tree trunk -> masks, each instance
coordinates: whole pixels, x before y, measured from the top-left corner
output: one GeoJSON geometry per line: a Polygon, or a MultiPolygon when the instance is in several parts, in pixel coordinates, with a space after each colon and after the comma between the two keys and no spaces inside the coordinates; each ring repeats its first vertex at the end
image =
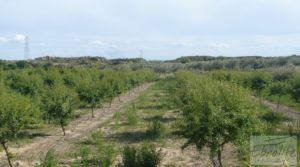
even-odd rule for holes
{"type": "Polygon", "coordinates": [[[112,104],[113,99],[111,97],[110,102],[110,109],[112,104]]]}
{"type": "Polygon", "coordinates": [[[277,104],[277,109],[279,109],[279,107],[281,96],[279,94],[277,104]]]}
{"type": "Polygon", "coordinates": [[[221,154],[221,150],[219,150],[218,153],[218,159],[220,166],[221,167],[222,167],[221,154]]]}
{"type": "Polygon", "coordinates": [[[213,166],[214,167],[222,167],[221,156],[221,150],[217,151],[219,152],[213,154],[212,156],[211,154],[211,159],[213,166]]]}
{"type": "Polygon", "coordinates": [[[216,156],[212,158],[212,161],[213,167],[222,167],[222,166],[219,161],[217,156],[216,156]]]}
{"type": "Polygon", "coordinates": [[[63,123],[60,123],[63,133],[64,137],[66,134],[65,133],[65,129],[63,123]]]}
{"type": "Polygon", "coordinates": [[[10,167],[13,167],[12,163],[10,159],[11,157],[8,151],[8,149],[5,144],[6,143],[1,143],[1,144],[3,147],[5,151],[7,158],[8,163],[10,167]]]}
{"type": "Polygon", "coordinates": [[[92,118],[94,118],[94,107],[92,107],[92,118]]]}

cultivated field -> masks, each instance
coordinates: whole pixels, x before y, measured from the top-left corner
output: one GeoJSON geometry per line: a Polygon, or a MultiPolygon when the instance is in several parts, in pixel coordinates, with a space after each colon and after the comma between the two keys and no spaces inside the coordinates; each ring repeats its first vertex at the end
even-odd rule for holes
{"type": "MultiPolygon", "coordinates": [[[[300,117],[300,72],[296,69],[292,70],[288,68],[261,70],[215,70],[211,71],[195,70],[178,70],[168,73],[156,73],[149,69],[130,70],[100,69],[94,67],[44,66],[38,66],[11,68],[5,65],[0,72],[1,77],[0,88],[0,143],[2,147],[0,151],[0,166],[43,167],[69,166],[76,167],[108,166],[129,167],[155,167],[162,166],[171,167],[242,166],[250,166],[250,154],[249,145],[251,135],[275,135],[296,136],[298,140],[297,152],[299,153],[300,117]]],[[[289,162],[285,162],[284,166],[289,166],[289,162]]]]}

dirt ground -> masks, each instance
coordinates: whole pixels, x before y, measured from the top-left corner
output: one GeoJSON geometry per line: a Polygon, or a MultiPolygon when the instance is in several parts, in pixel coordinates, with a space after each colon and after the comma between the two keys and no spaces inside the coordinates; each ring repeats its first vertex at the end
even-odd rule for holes
{"type": "MultiPolygon", "coordinates": [[[[279,108],[277,108],[277,104],[273,102],[271,102],[267,100],[262,100],[262,104],[268,107],[274,111],[279,112],[283,114],[288,118],[292,119],[293,120],[300,120],[300,112],[299,112],[292,108],[281,104],[280,103],[279,108]]],[[[260,100],[257,97],[251,96],[251,98],[257,101],[260,100]]]]}

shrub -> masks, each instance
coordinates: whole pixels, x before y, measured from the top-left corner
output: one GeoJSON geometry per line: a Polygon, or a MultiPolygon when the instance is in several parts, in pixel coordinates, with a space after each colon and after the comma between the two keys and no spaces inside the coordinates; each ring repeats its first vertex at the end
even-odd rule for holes
{"type": "Polygon", "coordinates": [[[160,138],[162,138],[164,136],[166,129],[164,125],[165,124],[163,124],[158,120],[154,120],[150,125],[150,126],[147,131],[146,133],[147,137],[148,137],[153,140],[160,138]]]}
{"type": "Polygon", "coordinates": [[[129,110],[125,113],[126,115],[127,120],[129,125],[136,125],[138,123],[139,119],[137,114],[137,110],[135,109],[131,109],[129,110]]]}
{"type": "Polygon", "coordinates": [[[58,167],[59,165],[58,166],[58,161],[56,156],[53,150],[49,150],[51,151],[48,151],[44,160],[40,165],[37,165],[37,167],[58,167]]]}
{"type": "Polygon", "coordinates": [[[274,112],[271,111],[266,113],[262,116],[262,120],[263,120],[271,124],[272,125],[277,125],[281,123],[287,119],[283,116],[283,114],[282,113],[274,112]]]}
{"type": "Polygon", "coordinates": [[[126,146],[123,151],[122,160],[122,161],[119,165],[119,167],[158,167],[162,160],[162,154],[161,150],[158,150],[158,152],[153,144],[143,144],[142,146],[138,147],[130,147],[126,146]]]}
{"type": "Polygon", "coordinates": [[[94,148],[90,149],[87,147],[81,148],[80,152],[79,153],[80,160],[76,162],[72,165],[74,166],[79,165],[83,167],[98,166],[104,167],[108,167],[112,165],[115,159],[116,155],[116,151],[115,147],[116,146],[111,143],[107,142],[106,143],[102,133],[99,131],[97,131],[92,133],[90,138],[87,143],[94,146],[92,147],[94,148]]]}

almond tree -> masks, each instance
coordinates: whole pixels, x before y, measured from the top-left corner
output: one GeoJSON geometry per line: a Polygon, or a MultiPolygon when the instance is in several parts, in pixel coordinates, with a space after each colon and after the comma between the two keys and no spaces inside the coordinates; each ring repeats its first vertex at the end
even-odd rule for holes
{"type": "Polygon", "coordinates": [[[280,102],[281,97],[288,92],[287,91],[286,83],[282,82],[276,82],[272,84],[271,84],[269,88],[269,93],[270,95],[274,95],[278,96],[277,103],[277,108],[279,108],[280,102]]]}
{"type": "Polygon", "coordinates": [[[76,106],[76,98],[75,94],[63,86],[56,86],[52,88],[51,88],[46,92],[46,96],[42,99],[43,107],[43,108],[49,117],[53,120],[60,125],[63,132],[64,137],[65,135],[65,127],[69,122],[71,118],[73,118],[74,114],[74,110],[76,106]]]}
{"type": "Polygon", "coordinates": [[[101,88],[101,84],[98,82],[83,82],[86,84],[81,84],[78,88],[78,93],[80,100],[84,101],[91,109],[92,113],[92,117],[94,118],[94,110],[100,103],[103,97],[103,94],[101,88]]]}
{"type": "Polygon", "coordinates": [[[2,146],[6,154],[9,166],[11,167],[13,166],[11,160],[11,155],[8,150],[6,143],[12,139],[16,138],[17,135],[19,131],[23,129],[28,123],[30,119],[30,117],[32,117],[31,113],[34,113],[35,109],[32,106],[29,100],[29,99],[17,94],[1,91],[0,94],[0,143],[2,146]]]}
{"type": "Polygon", "coordinates": [[[183,146],[183,149],[190,145],[196,145],[197,149],[201,150],[205,147],[210,148],[210,157],[214,167],[222,167],[221,156],[224,145],[228,143],[238,144],[236,143],[242,139],[247,139],[256,125],[256,120],[251,112],[251,105],[248,104],[247,95],[241,88],[235,85],[230,85],[225,82],[218,82],[207,77],[200,77],[196,75],[192,75],[187,73],[185,77],[185,83],[182,89],[185,89],[181,93],[185,92],[185,97],[180,95],[182,100],[184,100],[182,108],[183,113],[181,130],[181,134],[188,140],[183,146]]]}
{"type": "Polygon", "coordinates": [[[292,97],[296,102],[300,102],[300,76],[297,76],[291,81],[290,86],[289,93],[290,93],[292,97]]]}

